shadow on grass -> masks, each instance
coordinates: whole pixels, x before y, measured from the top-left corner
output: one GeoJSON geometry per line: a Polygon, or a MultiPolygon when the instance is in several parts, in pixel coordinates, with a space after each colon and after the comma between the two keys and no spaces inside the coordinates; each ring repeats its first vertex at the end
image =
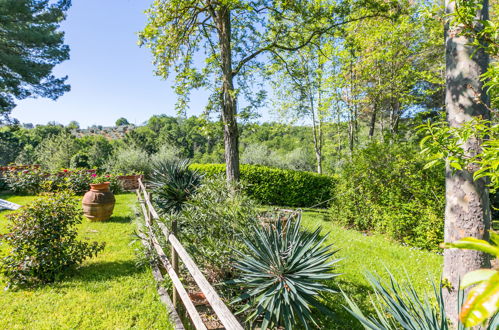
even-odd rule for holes
{"type": "Polygon", "coordinates": [[[142,267],[137,267],[135,260],[126,260],[128,261],[93,262],[80,267],[69,273],[68,279],[86,282],[92,282],[105,281],[121,277],[125,277],[140,273],[144,271],[142,267]]]}
{"type": "Polygon", "coordinates": [[[105,222],[116,223],[130,223],[132,220],[132,218],[128,216],[113,216],[108,220],[105,222]]]}
{"type": "Polygon", "coordinates": [[[331,316],[318,310],[314,310],[314,319],[321,329],[364,329],[362,325],[346,310],[344,306],[349,306],[340,290],[340,287],[348,297],[356,302],[364,313],[368,315],[372,312],[372,308],[369,296],[372,292],[371,286],[355,283],[343,277],[339,276],[327,282],[329,288],[335,290],[337,293],[328,293],[324,295],[323,302],[331,312],[331,316]]]}

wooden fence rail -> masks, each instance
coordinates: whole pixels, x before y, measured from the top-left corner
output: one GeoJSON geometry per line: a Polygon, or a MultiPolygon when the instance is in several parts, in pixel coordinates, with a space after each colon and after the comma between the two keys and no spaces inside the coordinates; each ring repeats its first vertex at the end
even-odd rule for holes
{"type": "MultiPolygon", "coordinates": [[[[180,279],[178,268],[178,258],[182,261],[222,324],[226,329],[243,330],[243,328],[236,318],[221,299],[216,291],[210,284],[176,236],[176,222],[172,226],[172,233],[161,221],[151,202],[151,197],[142,181],[139,178],[139,188],[136,192],[141,206],[149,236],[145,244],[149,246],[156,254],[161,264],[173,283],[173,301],[167,296],[162,298],[170,311],[170,318],[177,329],[184,329],[176,311],[179,298],[186,310],[192,323],[196,329],[207,329],[200,315],[194,305],[180,279]],[[168,258],[160,244],[158,238],[153,229],[154,225],[158,226],[165,239],[171,244],[171,262],[168,258]]],[[[153,268],[153,273],[158,281],[163,278],[161,272],[155,274],[153,268]]],[[[167,292],[163,289],[159,295],[163,295],[167,292]]],[[[144,234],[141,238],[146,239],[144,234]]]]}

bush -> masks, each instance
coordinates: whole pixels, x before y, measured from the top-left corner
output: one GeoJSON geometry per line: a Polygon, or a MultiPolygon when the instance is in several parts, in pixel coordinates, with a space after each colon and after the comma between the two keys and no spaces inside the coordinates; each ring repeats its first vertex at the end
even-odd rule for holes
{"type": "Polygon", "coordinates": [[[45,139],[36,147],[35,152],[38,163],[42,165],[42,167],[50,171],[55,171],[63,168],[67,168],[71,166],[71,160],[77,151],[77,144],[74,136],[65,132],[59,133],[61,134],[50,136],[49,138],[45,139]]]}
{"type": "Polygon", "coordinates": [[[80,264],[87,258],[94,256],[104,248],[104,244],[81,242],[77,240],[77,233],[75,226],[82,222],[82,214],[80,205],[67,191],[55,194],[50,194],[39,198],[10,215],[8,217],[11,222],[8,226],[8,233],[0,236],[0,239],[4,241],[10,246],[10,250],[1,261],[1,270],[11,285],[17,286],[26,285],[34,285],[52,282],[63,277],[69,269],[80,264]]]}
{"type": "Polygon", "coordinates": [[[287,221],[285,228],[279,219],[276,228],[258,226],[254,228],[252,233],[244,241],[250,254],[239,252],[240,259],[236,263],[236,268],[241,272],[241,276],[233,282],[246,290],[234,302],[243,301],[247,302],[240,312],[248,311],[249,315],[247,321],[253,321],[259,317],[263,317],[261,329],[285,327],[285,329],[295,329],[300,321],[308,329],[308,323],[314,323],[310,307],[325,308],[317,298],[321,292],[333,292],[323,282],[338,275],[333,273],[335,263],[340,260],[332,258],[336,251],[332,251],[330,246],[322,246],[328,235],[321,237],[321,227],[317,228],[313,233],[300,229],[300,221],[287,221]]]}
{"type": "Polygon", "coordinates": [[[113,155],[109,160],[106,166],[108,172],[115,173],[129,173],[149,175],[151,170],[150,158],[146,151],[139,148],[131,147],[126,148],[120,148],[115,151],[113,155]]]}
{"type": "Polygon", "coordinates": [[[394,239],[416,247],[432,250],[436,250],[443,237],[443,215],[445,203],[444,192],[444,171],[440,166],[424,170],[426,161],[419,153],[417,147],[407,144],[392,144],[372,143],[365,148],[354,153],[350,162],[346,163],[341,170],[335,190],[335,197],[332,204],[330,215],[333,220],[345,226],[364,231],[373,231],[387,234],[394,239]]]}
{"type": "MultiPolygon", "coordinates": [[[[256,165],[240,165],[241,179],[245,187],[245,191],[250,197],[263,204],[268,205],[274,205],[298,207],[310,207],[330,199],[335,181],[333,177],[310,172],[304,172],[280,169],[256,165]]],[[[225,164],[192,164],[190,167],[208,175],[222,174],[225,173],[225,164]]],[[[326,203],[321,206],[327,206],[326,203]]]]}
{"type": "Polygon", "coordinates": [[[243,248],[242,236],[256,221],[257,210],[256,203],[241,192],[241,186],[237,184],[229,186],[222,177],[214,177],[205,179],[194,195],[185,203],[181,211],[177,214],[166,215],[166,220],[171,221],[173,216],[178,222],[178,237],[195,260],[205,271],[212,281],[233,277],[233,269],[229,266],[233,256],[233,248],[243,248]]]}
{"type": "Polygon", "coordinates": [[[9,189],[16,194],[25,194],[34,195],[43,192],[51,192],[68,191],[74,194],[82,194],[89,190],[89,184],[96,182],[110,182],[113,193],[118,193],[122,191],[121,185],[115,175],[98,175],[95,170],[85,170],[87,169],[71,170],[65,169],[58,171],[49,173],[35,167],[30,167],[26,168],[22,167],[20,168],[13,168],[4,173],[6,183],[9,189]]]}
{"type": "Polygon", "coordinates": [[[170,145],[165,144],[161,146],[157,152],[151,156],[151,162],[154,166],[154,164],[163,163],[169,161],[174,161],[182,159],[181,154],[176,148],[170,145]]]}
{"type": "Polygon", "coordinates": [[[41,191],[41,187],[42,183],[46,178],[49,174],[45,172],[38,168],[32,167],[27,168],[10,168],[8,171],[4,172],[4,179],[9,189],[14,193],[23,195],[24,194],[28,194],[32,195],[37,194],[41,191]]]}

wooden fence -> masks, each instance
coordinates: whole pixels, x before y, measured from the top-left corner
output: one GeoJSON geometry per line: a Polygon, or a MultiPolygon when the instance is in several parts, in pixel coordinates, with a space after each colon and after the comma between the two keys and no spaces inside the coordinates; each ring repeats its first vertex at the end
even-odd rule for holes
{"type": "Polygon", "coordinates": [[[222,324],[227,329],[242,330],[243,328],[236,318],[227,307],[214,289],[207,280],[175,235],[177,227],[176,220],[172,224],[172,231],[170,232],[164,224],[159,219],[158,214],[153,207],[150,194],[147,191],[142,181],[139,178],[139,187],[136,191],[142,210],[145,219],[145,223],[149,236],[139,233],[145,247],[155,252],[164,271],[168,274],[174,287],[173,292],[173,299],[170,298],[167,292],[160,284],[164,279],[161,271],[156,264],[152,264],[154,278],[159,282],[158,287],[158,292],[162,301],[168,307],[170,319],[176,329],[185,329],[177,312],[178,303],[180,299],[192,323],[196,329],[207,329],[201,317],[183,284],[180,279],[178,268],[178,263],[179,259],[182,261],[222,324]],[[169,260],[157,237],[153,229],[154,224],[158,227],[161,233],[171,246],[170,257],[169,260]]]}

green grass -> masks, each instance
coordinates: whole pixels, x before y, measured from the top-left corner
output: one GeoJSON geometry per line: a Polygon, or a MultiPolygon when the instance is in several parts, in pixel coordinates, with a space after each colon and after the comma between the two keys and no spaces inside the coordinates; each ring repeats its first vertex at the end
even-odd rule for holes
{"type": "MultiPolygon", "coordinates": [[[[340,275],[331,281],[330,287],[337,290],[342,289],[351,298],[358,303],[363,310],[372,311],[370,300],[371,288],[364,277],[366,270],[375,273],[388,280],[387,269],[403,284],[408,275],[418,292],[431,292],[432,288],[430,281],[437,281],[440,277],[443,260],[441,256],[431,252],[416,250],[388,240],[382,235],[367,236],[357,231],[345,229],[331,222],[325,221],[324,214],[312,212],[304,212],[302,222],[305,228],[311,230],[321,226],[323,235],[330,232],[326,242],[333,245],[334,249],[339,249],[336,256],[343,259],[338,263],[337,271],[340,275]]],[[[317,319],[324,329],[363,329],[360,325],[343,307],[346,303],[341,293],[328,294],[325,302],[335,315],[331,317],[325,317],[323,313],[316,313],[317,319]]]]}
{"type": "MultiPolygon", "coordinates": [[[[131,194],[117,195],[117,201],[113,217],[106,223],[92,223],[85,218],[79,228],[80,238],[95,241],[106,242],[106,247],[97,257],[85,261],[83,265],[64,280],[41,288],[13,291],[0,291],[0,329],[56,329],[60,328],[103,329],[126,329],[130,328],[149,329],[160,329],[171,328],[165,308],[160,302],[155,287],[155,283],[148,267],[136,267],[136,250],[141,243],[132,241],[135,228],[133,221],[136,197],[131,194]]],[[[22,197],[2,195],[1,198],[23,205],[36,197],[22,197]]],[[[0,232],[5,232],[7,220],[5,216],[8,212],[0,210],[0,232]]],[[[5,286],[5,282],[0,276],[0,285],[5,286]]]]}

